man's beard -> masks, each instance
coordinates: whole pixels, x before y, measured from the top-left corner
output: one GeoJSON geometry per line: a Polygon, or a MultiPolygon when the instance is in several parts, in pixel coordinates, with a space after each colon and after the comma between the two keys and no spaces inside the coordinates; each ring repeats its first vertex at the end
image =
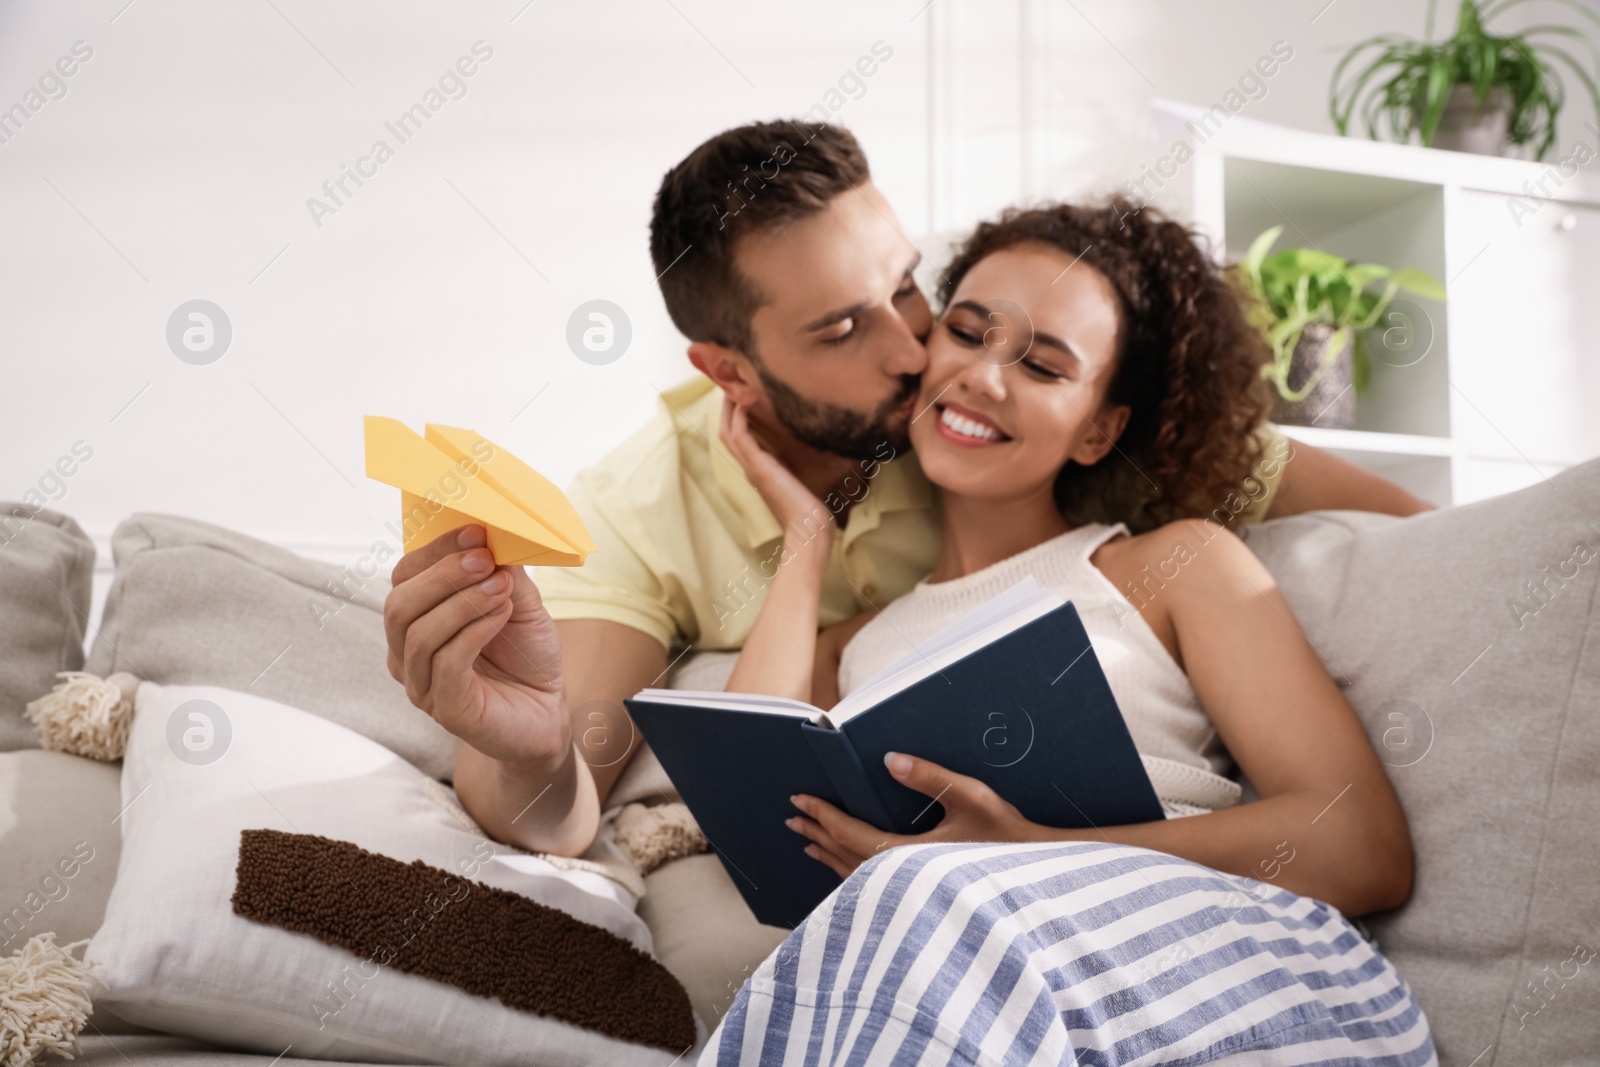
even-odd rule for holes
{"type": "Polygon", "coordinates": [[[907,375],[901,377],[901,387],[875,411],[866,415],[838,405],[816,402],[803,397],[785,382],[774,375],[760,361],[752,361],[771,401],[776,418],[796,439],[815,449],[857,460],[883,460],[882,445],[888,443],[894,456],[910,450],[909,422],[898,427],[891,426],[890,416],[918,392],[919,376],[907,375]]]}

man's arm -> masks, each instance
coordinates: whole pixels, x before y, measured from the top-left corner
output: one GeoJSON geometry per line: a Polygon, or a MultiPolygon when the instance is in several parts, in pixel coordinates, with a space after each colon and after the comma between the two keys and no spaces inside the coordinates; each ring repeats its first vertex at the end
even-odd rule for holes
{"type": "Polygon", "coordinates": [[[603,803],[641,741],[621,701],[645,687],[659,683],[668,665],[665,650],[655,638],[624,624],[599,620],[572,620],[555,623],[561,644],[566,706],[572,741],[565,762],[555,768],[497,760],[463,743],[456,760],[454,786],[464,807],[492,838],[534,851],[582,852],[593,839],[603,803]]]}
{"type": "Polygon", "coordinates": [[[1435,507],[1385,478],[1320,449],[1294,440],[1284,465],[1280,483],[1267,511],[1266,518],[1277,518],[1314,510],[1343,509],[1371,511],[1405,517],[1435,507]]]}
{"type": "Polygon", "coordinates": [[[663,684],[668,665],[667,651],[655,637],[621,623],[592,619],[576,619],[556,623],[565,649],[564,662],[575,752],[588,765],[601,806],[642,741],[621,701],[644,688],[663,684]]]}
{"type": "Polygon", "coordinates": [[[495,567],[482,526],[474,524],[445,534],[403,556],[395,567],[384,613],[389,672],[405,686],[408,699],[464,742],[457,758],[455,785],[465,807],[494,838],[533,851],[578,855],[590,847],[599,824],[600,806],[637,742],[620,700],[663,674],[666,653],[660,639],[615,622],[554,623],[532,578],[522,566],[495,567]]]}

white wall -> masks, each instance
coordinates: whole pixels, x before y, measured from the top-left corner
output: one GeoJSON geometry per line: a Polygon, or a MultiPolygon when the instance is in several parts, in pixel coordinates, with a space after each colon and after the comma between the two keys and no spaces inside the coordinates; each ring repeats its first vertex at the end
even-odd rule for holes
{"type": "Polygon", "coordinates": [[[473,426],[563,482],[646,417],[662,388],[689,372],[657,294],[644,239],[658,176],[704,136],[738,122],[810,109],[881,39],[894,53],[837,115],[859,134],[912,239],[955,232],[1016,199],[1100,192],[1136,176],[1154,149],[1145,102],[1156,96],[1210,105],[1280,38],[1296,50],[1246,117],[1324,131],[1332,47],[1381,31],[1420,32],[1423,5],[1358,0],[1176,4],[1161,0],[827,2],[763,7],[726,0],[635,0],[606,4],[311,3],[306,0],[106,0],[68,4],[36,2],[0,5],[0,108],[15,102],[80,39],[94,54],[0,151],[0,499],[18,499],[80,440],[94,450],[51,506],[76,518],[103,545],[118,520],[139,509],[192,515],[336,560],[352,561],[398,511],[397,492],[362,475],[361,414],[473,426]],[[635,331],[628,355],[605,368],[579,362],[563,340],[572,308],[598,296],[624,307],[635,331]],[[235,331],[227,354],[207,367],[181,363],[166,346],[166,321],[179,304],[200,297],[222,306],[235,331]],[[411,141],[401,144],[384,129],[479,39],[494,53],[411,141]],[[306,201],[383,137],[396,152],[336,213],[314,224],[306,201]]]}

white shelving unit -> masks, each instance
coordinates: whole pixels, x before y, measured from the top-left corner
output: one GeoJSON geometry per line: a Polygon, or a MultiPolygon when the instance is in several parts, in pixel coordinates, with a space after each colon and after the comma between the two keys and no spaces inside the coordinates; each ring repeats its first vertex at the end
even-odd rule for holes
{"type": "Polygon", "coordinates": [[[1286,227],[1277,247],[1313,247],[1356,260],[1427,270],[1446,283],[1447,303],[1401,299],[1374,354],[1372,385],[1358,395],[1353,428],[1283,427],[1288,435],[1384,474],[1437,504],[1462,503],[1522,487],[1600,453],[1600,163],[1562,167],[1573,146],[1558,147],[1543,164],[1305,133],[1237,120],[1197,126],[1198,110],[1163,102],[1156,105],[1159,144],[1186,141],[1195,151],[1160,199],[1191,218],[1235,261],[1256,235],[1274,224],[1286,227]]]}

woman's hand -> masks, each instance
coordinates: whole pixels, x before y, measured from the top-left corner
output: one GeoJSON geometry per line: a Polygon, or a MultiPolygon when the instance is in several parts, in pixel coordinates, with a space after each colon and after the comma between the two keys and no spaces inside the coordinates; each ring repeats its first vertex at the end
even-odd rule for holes
{"type": "Polygon", "coordinates": [[[758,562],[759,576],[769,580],[761,595],[759,613],[725,687],[730,691],[776,695],[809,702],[813,695],[812,681],[817,649],[821,593],[830,562],[836,523],[828,508],[780,460],[759,443],[749,429],[746,411],[724,396],[719,435],[784,530],[780,550],[758,562]]]}
{"type": "Polygon", "coordinates": [[[953,773],[936,764],[899,753],[889,753],[885,762],[895,780],[932,798],[945,807],[945,819],[924,834],[906,836],[887,833],[850,816],[828,802],[804,794],[792,799],[805,815],[792,818],[785,824],[811,841],[805,851],[844,878],[879,851],[903,844],[966,841],[1072,840],[1072,832],[1047,828],[1026,820],[1017,809],[977,779],[953,773]]]}
{"type": "MultiPolygon", "coordinates": [[[[831,539],[836,527],[833,514],[815,494],[785,465],[762,445],[750,431],[746,410],[725,396],[721,413],[719,436],[785,531],[786,543],[795,541],[795,535],[803,531],[808,534],[807,544],[821,537],[823,548],[831,547],[831,539]]],[[[792,546],[797,552],[802,546],[797,543],[792,546]]]]}

